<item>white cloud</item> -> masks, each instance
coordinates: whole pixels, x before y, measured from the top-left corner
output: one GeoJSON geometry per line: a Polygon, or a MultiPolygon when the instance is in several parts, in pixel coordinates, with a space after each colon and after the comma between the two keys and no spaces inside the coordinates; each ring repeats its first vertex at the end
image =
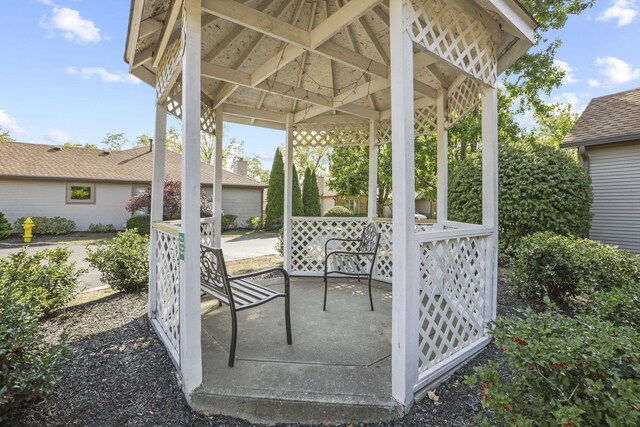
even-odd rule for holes
{"type": "Polygon", "coordinates": [[[638,6],[635,0],[613,0],[612,5],[596,18],[599,21],[607,22],[611,20],[616,20],[616,26],[619,27],[631,24],[635,19],[638,14],[638,6]]]}
{"type": "Polygon", "coordinates": [[[565,61],[558,60],[554,60],[555,67],[565,72],[565,75],[562,81],[565,84],[569,84],[576,83],[577,79],[575,77],[573,68],[565,61]]]}
{"type": "Polygon", "coordinates": [[[588,82],[589,86],[593,88],[596,87],[600,86],[600,82],[597,80],[593,79],[589,79],[588,82]]]}
{"type": "Polygon", "coordinates": [[[616,57],[605,57],[603,58],[597,58],[595,62],[600,68],[600,72],[605,76],[613,83],[625,83],[640,78],[640,68],[636,68],[622,60],[616,57]]]}
{"type": "Polygon", "coordinates": [[[129,83],[136,84],[141,83],[139,79],[132,75],[124,73],[119,71],[111,72],[102,67],[87,67],[79,68],[72,66],[66,67],[66,72],[71,75],[77,75],[86,80],[90,79],[94,76],[98,76],[103,83],[129,83]]]}
{"type": "Polygon", "coordinates": [[[57,129],[48,129],[44,135],[45,139],[59,144],[63,144],[67,142],[71,142],[71,136],[67,133],[57,129]]]}
{"type": "Polygon", "coordinates": [[[49,30],[61,32],[63,37],[68,40],[84,45],[100,41],[102,37],[99,29],[91,20],[83,18],[77,10],[58,6],[54,6],[52,10],[52,15],[50,19],[46,20],[41,23],[42,27],[49,30]]]}
{"type": "Polygon", "coordinates": [[[578,113],[582,113],[587,106],[587,102],[591,97],[591,95],[587,93],[582,93],[578,94],[574,92],[565,92],[563,93],[552,97],[550,101],[553,103],[567,104],[571,105],[573,111],[578,113]]]}
{"type": "Polygon", "coordinates": [[[256,151],[255,156],[259,159],[268,161],[273,160],[274,156],[273,153],[271,153],[264,151],[256,151]]]}
{"type": "Polygon", "coordinates": [[[25,132],[25,129],[18,125],[16,120],[14,117],[10,116],[2,109],[0,109],[0,127],[5,131],[16,134],[21,134],[25,132]]]}

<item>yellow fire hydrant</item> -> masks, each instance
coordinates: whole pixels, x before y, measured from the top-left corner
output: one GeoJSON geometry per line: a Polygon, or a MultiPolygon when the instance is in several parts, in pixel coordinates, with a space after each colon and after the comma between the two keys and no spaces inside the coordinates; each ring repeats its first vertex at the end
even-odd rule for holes
{"type": "Polygon", "coordinates": [[[29,216],[22,225],[24,230],[24,242],[27,243],[31,242],[32,236],[32,229],[34,228],[34,224],[33,221],[29,216]]]}

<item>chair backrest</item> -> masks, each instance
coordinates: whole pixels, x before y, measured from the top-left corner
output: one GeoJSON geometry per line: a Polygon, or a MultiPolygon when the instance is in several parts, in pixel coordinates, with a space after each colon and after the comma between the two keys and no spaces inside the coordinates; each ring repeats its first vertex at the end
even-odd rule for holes
{"type": "Polygon", "coordinates": [[[232,303],[232,296],[222,250],[218,248],[214,248],[203,245],[200,245],[200,274],[201,286],[212,289],[226,296],[230,303],[232,303]]]}
{"type": "Polygon", "coordinates": [[[371,221],[363,230],[361,240],[357,251],[363,253],[376,253],[378,246],[380,237],[380,233],[378,233],[375,224],[371,221]]]}

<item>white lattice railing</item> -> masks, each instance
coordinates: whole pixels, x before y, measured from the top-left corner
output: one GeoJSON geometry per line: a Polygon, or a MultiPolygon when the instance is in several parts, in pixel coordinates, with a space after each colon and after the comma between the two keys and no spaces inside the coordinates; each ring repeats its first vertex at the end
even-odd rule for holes
{"type": "MultiPolygon", "coordinates": [[[[155,307],[151,307],[151,320],[159,336],[173,360],[179,367],[179,347],[180,343],[179,324],[180,261],[179,256],[179,244],[180,220],[175,221],[167,221],[153,224],[153,236],[156,265],[155,276],[156,280],[155,291],[155,307]]],[[[200,218],[200,227],[201,243],[208,246],[213,246],[215,218],[200,218]]]]}
{"type": "Polygon", "coordinates": [[[492,230],[481,226],[450,222],[445,224],[444,230],[417,234],[420,251],[420,268],[418,376],[417,389],[435,379],[459,360],[465,359],[484,344],[488,339],[486,328],[488,310],[486,305],[491,304],[492,281],[488,276],[488,268],[492,230]]]}
{"type": "MultiPolygon", "coordinates": [[[[323,272],[324,253],[326,241],[331,238],[337,238],[360,239],[362,231],[368,220],[367,218],[339,218],[317,217],[293,217],[292,221],[291,240],[291,274],[311,276],[320,276],[323,272]]],[[[392,219],[376,218],[374,222],[381,236],[373,275],[374,279],[390,283],[392,278],[392,219]]],[[[332,250],[341,249],[354,249],[357,243],[332,242],[328,248],[332,250]]],[[[434,224],[421,222],[415,225],[417,232],[430,230],[434,224]]]]}

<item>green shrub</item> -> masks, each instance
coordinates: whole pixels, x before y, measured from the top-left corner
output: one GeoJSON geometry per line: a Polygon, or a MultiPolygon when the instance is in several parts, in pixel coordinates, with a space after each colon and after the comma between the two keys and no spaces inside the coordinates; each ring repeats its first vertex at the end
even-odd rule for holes
{"type": "MultiPolygon", "coordinates": [[[[510,379],[501,378],[500,372],[504,372],[504,367],[493,362],[476,369],[474,374],[467,378],[466,383],[471,386],[481,385],[482,408],[492,410],[493,424],[508,426],[636,426],[640,423],[640,334],[631,328],[620,327],[598,318],[582,315],[573,318],[560,314],[553,309],[538,315],[530,310],[525,313],[526,317],[522,319],[516,316],[503,318],[496,321],[493,333],[496,345],[504,351],[510,379]]],[[[489,419],[479,420],[479,425],[489,425],[489,419]]]]}
{"type": "Polygon", "coordinates": [[[262,218],[258,217],[253,217],[248,220],[251,229],[256,231],[262,229],[263,223],[262,218]]]}
{"type": "Polygon", "coordinates": [[[317,183],[317,176],[315,171],[308,167],[306,168],[304,175],[302,194],[302,199],[304,216],[311,217],[316,217],[321,216],[321,203],[319,189],[317,183]]]}
{"type": "Polygon", "coordinates": [[[95,224],[91,223],[88,228],[88,231],[94,233],[111,233],[116,232],[116,230],[113,224],[104,224],[104,225],[100,223],[95,224]]]}
{"type": "Polygon", "coordinates": [[[235,227],[235,222],[237,218],[237,215],[229,214],[224,214],[222,217],[221,226],[222,232],[224,232],[228,230],[233,227],[234,229],[235,227]]]}
{"type": "Polygon", "coordinates": [[[65,343],[66,339],[63,333],[61,343],[57,344],[48,343],[38,328],[38,314],[31,303],[18,303],[13,298],[13,285],[4,277],[0,277],[0,425],[12,419],[15,412],[30,401],[43,397],[52,391],[54,385],[61,376],[63,367],[71,357],[71,352],[65,343]]]}
{"type": "Polygon", "coordinates": [[[326,217],[352,217],[353,213],[347,208],[343,206],[337,205],[336,205],[325,212],[323,216],[326,217]]]}
{"type": "MultiPolygon", "coordinates": [[[[58,216],[54,217],[37,217],[31,217],[34,224],[33,235],[59,235],[68,234],[76,230],[76,225],[74,221],[64,218],[58,216]]],[[[13,228],[22,234],[23,230],[22,225],[25,221],[27,217],[20,217],[13,224],[13,228]]]]}
{"type": "Polygon", "coordinates": [[[87,247],[87,261],[101,272],[101,280],[115,290],[125,292],[131,292],[146,289],[148,284],[149,262],[149,238],[138,234],[134,228],[119,233],[115,238],[108,242],[99,243],[94,252],[87,247]]]}
{"type": "Polygon", "coordinates": [[[566,301],[570,298],[582,294],[589,294],[593,292],[622,286],[628,283],[640,281],[640,258],[616,247],[585,239],[568,236],[562,236],[547,232],[533,234],[522,239],[514,254],[512,276],[512,284],[527,294],[540,297],[547,295],[557,301],[566,301]]]}
{"type": "Polygon", "coordinates": [[[275,248],[278,254],[283,257],[284,255],[284,228],[280,228],[278,232],[278,237],[275,248]]]}
{"type": "Polygon", "coordinates": [[[265,228],[269,230],[275,230],[282,226],[284,214],[284,163],[282,155],[278,147],[275,154],[269,178],[269,185],[266,200],[267,198],[265,213],[266,217],[265,222],[265,228]]]}
{"type": "Polygon", "coordinates": [[[79,276],[87,270],[76,270],[76,263],[69,261],[72,251],[66,248],[48,249],[37,252],[32,255],[27,254],[25,247],[21,251],[0,259],[0,280],[11,285],[12,299],[17,302],[31,305],[38,315],[47,315],[67,304],[77,293],[79,276]]]}
{"type": "Polygon", "coordinates": [[[4,239],[10,236],[12,228],[11,224],[9,222],[6,218],[5,214],[2,212],[0,212],[0,239],[4,239]]]}
{"type": "Polygon", "coordinates": [[[640,281],[627,284],[620,287],[609,290],[595,292],[591,295],[587,304],[581,307],[582,311],[609,321],[615,325],[632,327],[640,332],[640,281]]]}
{"type": "MultiPolygon", "coordinates": [[[[546,146],[538,146],[518,147],[510,145],[501,145],[499,152],[499,234],[501,253],[507,257],[511,255],[521,237],[540,231],[550,231],[560,234],[569,234],[585,236],[590,227],[591,183],[585,168],[568,152],[546,146]]],[[[482,179],[480,154],[460,162],[452,172],[449,181],[449,216],[451,220],[480,224],[482,220],[482,179]]]]}
{"type": "Polygon", "coordinates": [[[126,223],[126,229],[128,230],[132,229],[136,229],[139,234],[144,235],[149,235],[150,233],[151,224],[150,219],[150,215],[137,215],[128,219],[126,223]]]}

